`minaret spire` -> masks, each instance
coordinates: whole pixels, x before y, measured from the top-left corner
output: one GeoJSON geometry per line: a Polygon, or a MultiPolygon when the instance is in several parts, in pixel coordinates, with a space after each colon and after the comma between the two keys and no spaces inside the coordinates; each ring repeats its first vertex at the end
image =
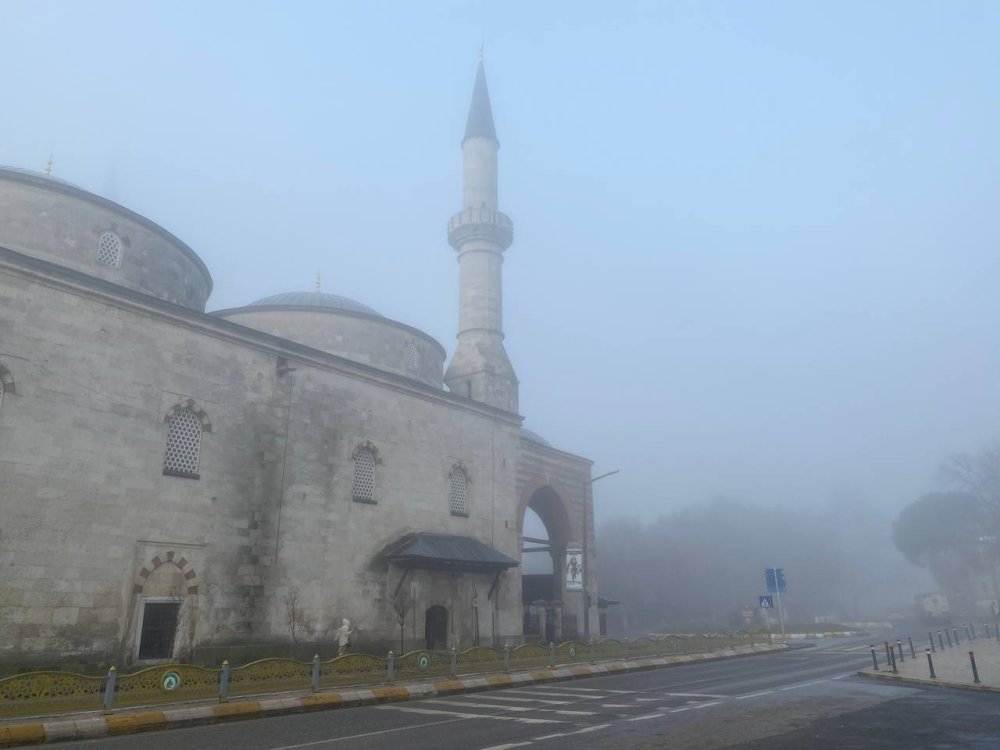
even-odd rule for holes
{"type": "Polygon", "coordinates": [[[503,345],[501,279],[503,252],[513,241],[513,226],[510,218],[498,210],[497,183],[497,154],[499,146],[494,125],[484,66],[480,58],[463,143],[463,209],[448,222],[448,241],[458,253],[460,276],[460,311],[458,345],[444,378],[450,390],[460,395],[516,413],[518,409],[518,382],[503,345]]]}

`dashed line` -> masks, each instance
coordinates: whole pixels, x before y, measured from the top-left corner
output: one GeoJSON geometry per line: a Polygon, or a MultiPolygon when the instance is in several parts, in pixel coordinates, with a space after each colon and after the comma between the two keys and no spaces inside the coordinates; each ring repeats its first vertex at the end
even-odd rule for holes
{"type": "Polygon", "coordinates": [[[704,703],[693,706],[692,705],[692,709],[700,709],[716,705],[718,705],[724,701],[715,701],[713,702],[704,703]]]}
{"type": "Polygon", "coordinates": [[[572,701],[560,700],[549,700],[534,698],[521,697],[501,695],[480,694],[479,699],[501,700],[506,701],[534,703],[540,703],[548,705],[568,705],[572,701]]]}
{"type": "Polygon", "coordinates": [[[410,731],[426,727],[433,727],[467,720],[463,717],[453,719],[414,725],[374,731],[352,735],[333,738],[271,748],[271,750],[296,750],[303,748],[332,743],[345,741],[404,731],[410,731]]]}
{"type": "Polygon", "coordinates": [[[612,726],[606,723],[604,724],[594,725],[575,731],[552,734],[533,738],[535,741],[539,741],[561,737],[566,737],[600,730],[612,726]]]}
{"type": "Polygon", "coordinates": [[[715,694],[686,693],[668,693],[670,692],[662,694],[671,697],[682,697],[705,698],[727,698],[727,695],[715,694]]]}
{"type": "Polygon", "coordinates": [[[432,715],[442,715],[466,719],[482,719],[512,721],[523,723],[537,724],[546,723],[567,723],[560,720],[531,718],[527,717],[469,713],[438,710],[395,705],[382,705],[372,707],[377,710],[394,710],[409,713],[432,715]]]}
{"type": "Polygon", "coordinates": [[[521,747],[532,744],[531,740],[526,742],[510,743],[500,745],[492,746],[488,748],[484,748],[483,750],[509,750],[513,748],[521,747]]]}
{"type": "Polygon", "coordinates": [[[757,697],[774,693],[773,689],[739,696],[735,696],[735,700],[742,700],[757,697]]]}
{"type": "Polygon", "coordinates": [[[661,712],[653,713],[627,719],[627,721],[633,722],[638,721],[642,721],[662,717],[664,714],[661,712]]]}

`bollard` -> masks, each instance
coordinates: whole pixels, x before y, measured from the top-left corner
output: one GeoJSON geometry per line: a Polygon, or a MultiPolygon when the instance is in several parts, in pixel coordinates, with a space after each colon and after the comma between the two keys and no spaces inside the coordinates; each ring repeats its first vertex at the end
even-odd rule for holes
{"type": "Polygon", "coordinates": [[[939,645],[942,651],[944,650],[944,643],[942,637],[941,631],[939,629],[937,632],[938,635],[939,645]]]}
{"type": "Polygon", "coordinates": [[[955,627],[952,627],[952,632],[955,638],[955,644],[958,645],[961,643],[959,636],[955,627]]]}
{"type": "Polygon", "coordinates": [[[976,640],[976,636],[974,627],[974,623],[970,622],[969,626],[971,633],[972,640],[976,640]]]}
{"type": "Polygon", "coordinates": [[[510,651],[509,644],[505,644],[503,651],[503,664],[505,673],[510,671],[510,651]]]}
{"type": "Polygon", "coordinates": [[[395,656],[392,650],[390,650],[387,656],[387,673],[388,683],[391,684],[393,683],[395,674],[395,656]]]}
{"type": "Polygon", "coordinates": [[[911,658],[915,659],[915,651],[912,639],[912,637],[908,636],[908,640],[909,646],[911,653],[911,658]]]}
{"type": "Polygon", "coordinates": [[[870,645],[870,651],[873,661],[873,667],[874,671],[879,671],[879,669],[876,652],[875,651],[874,645],[870,645]]]}
{"type": "Polygon", "coordinates": [[[229,688],[230,666],[228,660],[224,660],[221,666],[219,685],[219,702],[226,702],[229,688]]]}
{"type": "Polygon", "coordinates": [[[453,678],[457,676],[457,651],[455,646],[452,646],[451,650],[450,659],[450,676],[453,678]]]}
{"type": "Polygon", "coordinates": [[[312,667],[311,682],[313,691],[318,691],[320,686],[321,669],[320,664],[320,658],[318,654],[315,654],[313,658],[312,667]]]}
{"type": "Polygon", "coordinates": [[[886,656],[886,661],[887,665],[891,666],[892,662],[891,651],[888,641],[884,641],[884,644],[886,656]]]}
{"type": "Polygon", "coordinates": [[[947,639],[949,648],[953,647],[953,644],[952,639],[947,627],[944,630],[945,635],[947,639]]]}
{"type": "Polygon", "coordinates": [[[903,652],[901,640],[897,638],[897,644],[900,664],[901,663],[905,662],[905,658],[903,652]]]}
{"type": "Polygon", "coordinates": [[[974,655],[974,651],[968,651],[975,684],[980,684],[980,680],[974,655]]]}
{"type": "Polygon", "coordinates": [[[934,669],[932,657],[930,648],[927,651],[927,659],[929,668],[930,678],[932,679],[936,679],[936,675],[934,669]]]}
{"type": "Polygon", "coordinates": [[[554,642],[550,641],[549,652],[549,667],[554,669],[556,661],[556,648],[554,642]]]}
{"type": "Polygon", "coordinates": [[[893,674],[898,674],[897,663],[896,664],[895,654],[894,650],[890,648],[889,652],[890,656],[890,660],[892,668],[893,674]]]}
{"type": "Polygon", "coordinates": [[[112,665],[108,671],[103,699],[103,709],[105,713],[110,713],[112,710],[115,694],[117,678],[117,672],[116,667],[112,665]]]}
{"type": "Polygon", "coordinates": [[[930,631],[928,631],[928,635],[930,644],[931,652],[936,651],[934,642],[933,633],[930,631]]]}

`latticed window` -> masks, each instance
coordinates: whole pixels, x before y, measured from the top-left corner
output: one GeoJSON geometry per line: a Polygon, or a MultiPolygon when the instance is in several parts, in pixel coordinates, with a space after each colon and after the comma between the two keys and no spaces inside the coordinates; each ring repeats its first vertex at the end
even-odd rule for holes
{"type": "Polygon", "coordinates": [[[163,473],[167,475],[199,478],[198,467],[203,427],[201,419],[191,409],[183,409],[178,411],[170,418],[166,449],[164,457],[163,473]]]}
{"type": "Polygon", "coordinates": [[[113,267],[117,267],[121,265],[122,251],[122,242],[118,235],[112,232],[105,232],[99,238],[98,245],[97,260],[102,264],[113,267]]]}
{"type": "Polygon", "coordinates": [[[353,499],[356,502],[375,504],[374,482],[375,474],[375,455],[372,449],[363,446],[356,451],[354,460],[353,499]]]}
{"type": "Polygon", "coordinates": [[[408,340],[404,348],[405,362],[407,368],[411,371],[417,371],[419,364],[419,352],[417,347],[412,340],[408,340]]]}
{"type": "Polygon", "coordinates": [[[450,473],[449,478],[449,505],[451,514],[458,516],[468,516],[467,491],[467,476],[464,470],[459,467],[454,467],[450,473]]]}

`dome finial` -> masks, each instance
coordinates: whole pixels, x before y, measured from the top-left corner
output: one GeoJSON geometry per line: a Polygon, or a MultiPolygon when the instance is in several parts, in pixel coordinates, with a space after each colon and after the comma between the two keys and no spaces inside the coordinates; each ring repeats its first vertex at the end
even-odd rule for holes
{"type": "Polygon", "coordinates": [[[486,43],[482,42],[479,48],[478,53],[478,62],[482,64],[484,57],[484,47],[486,43]]]}
{"type": "Polygon", "coordinates": [[[321,277],[320,272],[321,271],[317,270],[316,275],[315,286],[315,290],[317,293],[321,293],[321,277]]]}
{"type": "Polygon", "coordinates": [[[52,172],[53,162],[53,156],[50,154],[45,167],[44,171],[46,175],[51,176],[52,172]]]}

